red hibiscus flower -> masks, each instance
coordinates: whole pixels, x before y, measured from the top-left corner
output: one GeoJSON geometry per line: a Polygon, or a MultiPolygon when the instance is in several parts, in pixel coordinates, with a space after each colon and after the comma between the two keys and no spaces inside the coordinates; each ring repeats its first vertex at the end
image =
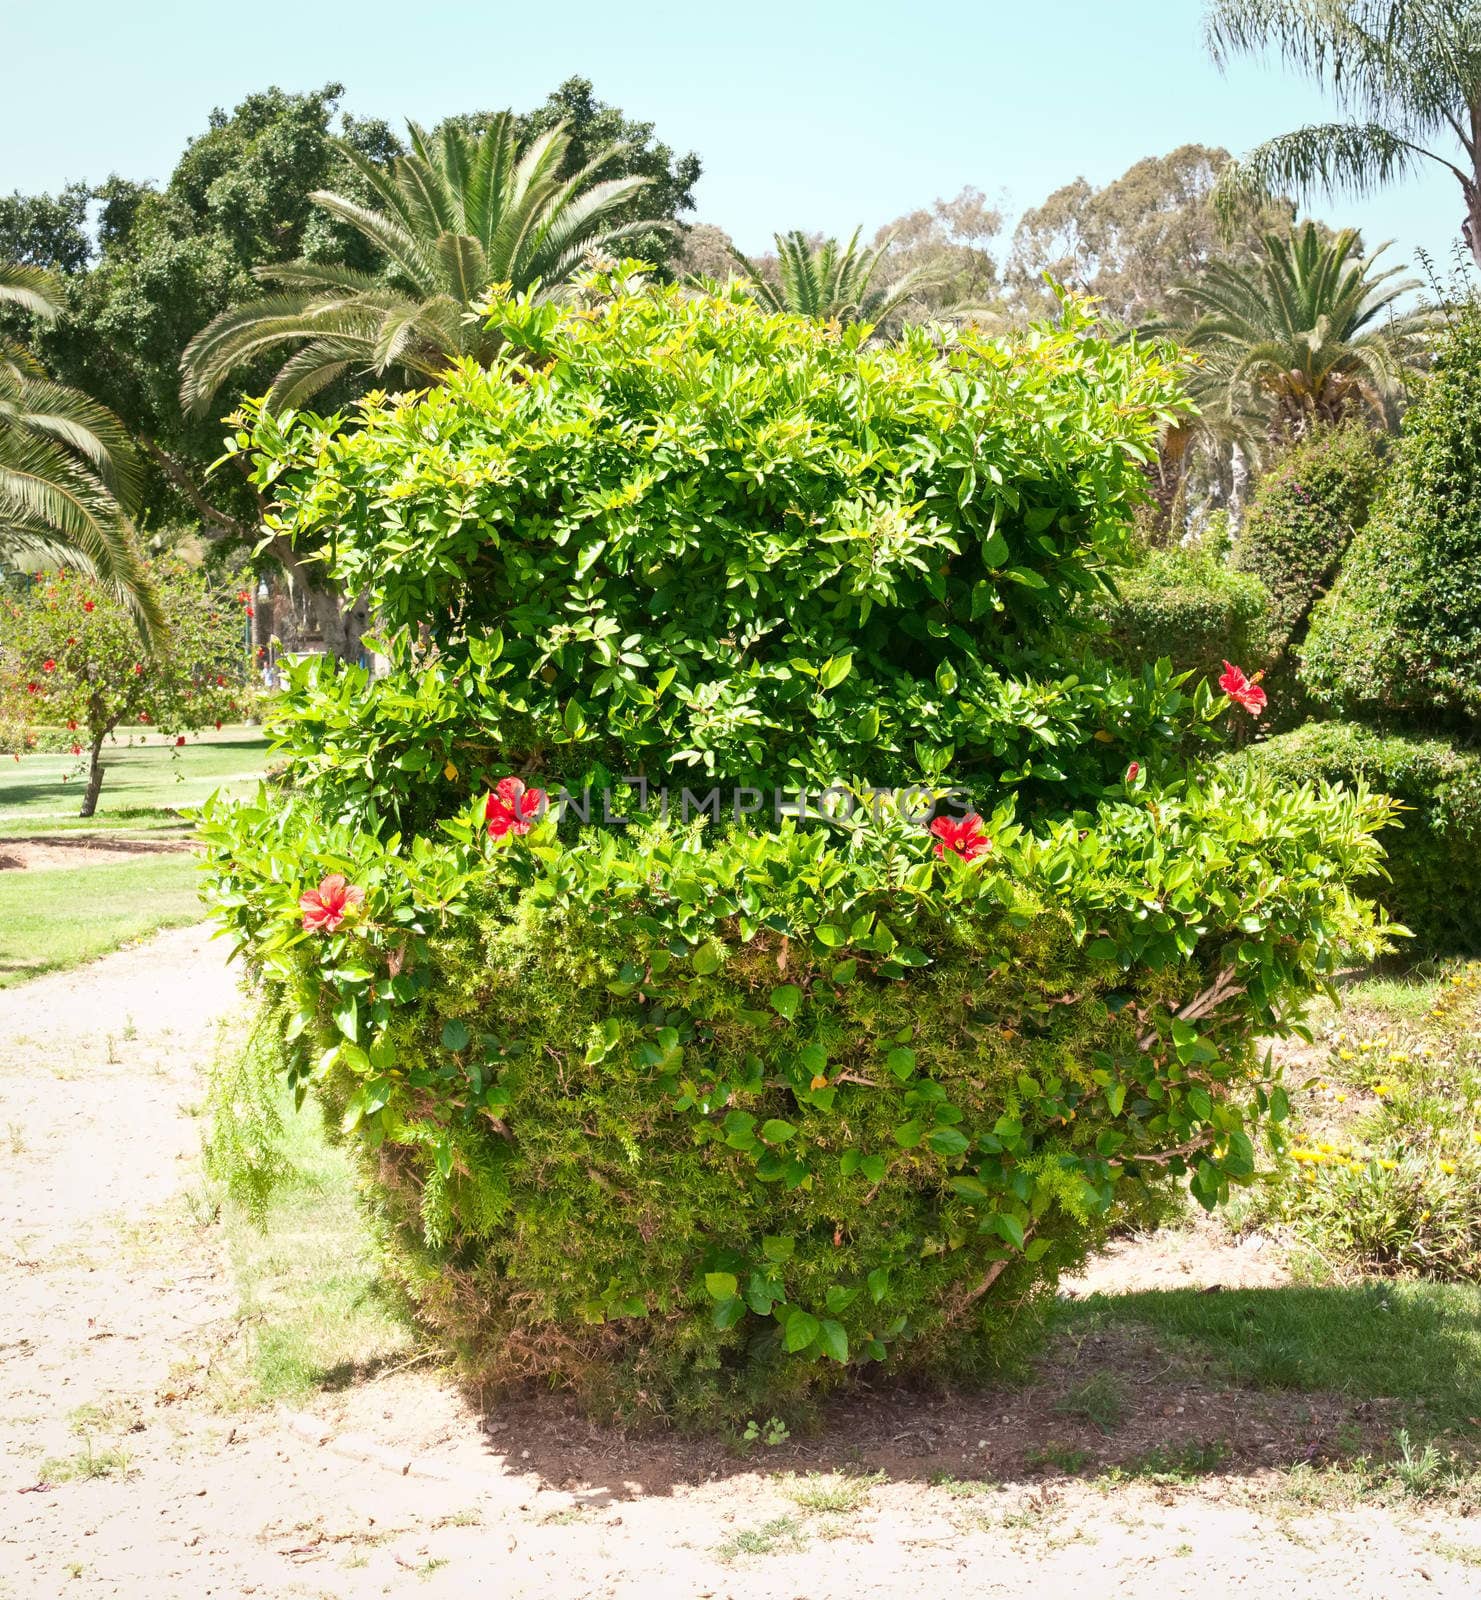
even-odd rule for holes
{"type": "Polygon", "coordinates": [[[175,744],[177,748],[185,746],[186,742],[186,737],[183,735],[178,735],[175,741],[175,744]]]}
{"type": "Polygon", "coordinates": [[[147,724],[152,720],[149,713],[141,713],[139,718],[139,722],[147,724]]]}
{"type": "Polygon", "coordinates": [[[39,686],[35,681],[27,683],[27,693],[33,695],[39,693],[39,686]]]}
{"type": "Polygon", "coordinates": [[[144,668],[142,663],[136,663],[133,669],[135,675],[142,675],[144,668]]]}
{"type": "Polygon", "coordinates": [[[511,833],[523,835],[529,832],[546,801],[545,791],[538,789],[527,789],[520,778],[510,776],[501,780],[486,800],[485,815],[489,835],[497,840],[511,833]]]}
{"type": "Polygon", "coordinates": [[[982,831],[982,819],[974,812],[960,819],[940,816],[931,823],[930,832],[936,836],[935,853],[938,859],[944,859],[949,851],[969,863],[990,850],[990,841],[982,831]]]}
{"type": "Polygon", "coordinates": [[[48,673],[55,671],[56,667],[56,663],[54,659],[48,658],[43,664],[43,670],[48,673]]]}
{"type": "Polygon", "coordinates": [[[221,721],[215,721],[215,730],[220,731],[223,725],[221,721]]]}
{"type": "Polygon", "coordinates": [[[238,592],[237,599],[238,603],[245,605],[249,598],[248,591],[244,590],[238,592]]]}
{"type": "Polygon", "coordinates": [[[305,891],[299,898],[303,928],[308,931],[333,932],[345,919],[351,908],[358,906],[364,900],[364,890],[349,884],[342,874],[332,874],[324,877],[317,888],[305,891]]]}
{"type": "Polygon", "coordinates": [[[67,729],[70,731],[76,731],[78,725],[75,720],[69,720],[67,723],[67,729]]]}
{"type": "Polygon", "coordinates": [[[88,600],[83,603],[83,608],[86,613],[91,613],[95,608],[95,602],[88,600]]]}
{"type": "Polygon", "coordinates": [[[1258,716],[1267,704],[1267,694],[1259,685],[1258,680],[1263,674],[1257,672],[1254,679],[1249,679],[1241,669],[1225,660],[1224,664],[1225,670],[1218,680],[1219,687],[1235,702],[1252,715],[1258,716]]]}
{"type": "Polygon", "coordinates": [[[71,753],[75,756],[79,756],[82,752],[80,745],[74,744],[71,748],[71,753]]]}

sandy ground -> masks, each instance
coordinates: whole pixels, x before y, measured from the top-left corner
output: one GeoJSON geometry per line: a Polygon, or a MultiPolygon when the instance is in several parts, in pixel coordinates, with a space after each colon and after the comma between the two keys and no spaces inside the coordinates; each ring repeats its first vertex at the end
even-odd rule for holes
{"type": "MultiPolygon", "coordinates": [[[[739,1459],[721,1449],[625,1439],[590,1426],[558,1400],[501,1407],[485,1418],[436,1373],[417,1366],[318,1400],[311,1417],[215,1409],[209,1368],[242,1335],[216,1229],[190,1211],[199,1147],[199,1070],[237,999],[217,947],[187,928],[74,973],[44,977],[0,996],[0,1597],[125,1596],[138,1600],[247,1596],[713,1597],[734,1600],[1094,1593],[1107,1599],[1221,1595],[1262,1585],[1287,1597],[1473,1597],[1481,1586],[1481,1520],[1421,1508],[1324,1510],[1296,1503],[1277,1468],[1315,1455],[1346,1414],[1339,1401],[1304,1395],[1254,1409],[1106,1334],[1057,1354],[1037,1386],[965,1399],[862,1394],[839,1408],[822,1435],[739,1459]],[[1095,1429],[1054,1411],[1067,1380],[1105,1368],[1144,1396],[1118,1450],[1170,1438],[1233,1440],[1232,1468],[1184,1488],[1008,1472],[1031,1437],[1099,1459],[1095,1429]],[[67,1477],[91,1452],[109,1476],[67,1477]]],[[[1269,1251],[1174,1234],[1149,1245],[1129,1242],[1095,1265],[1076,1288],[1279,1281],[1269,1251]]]]}

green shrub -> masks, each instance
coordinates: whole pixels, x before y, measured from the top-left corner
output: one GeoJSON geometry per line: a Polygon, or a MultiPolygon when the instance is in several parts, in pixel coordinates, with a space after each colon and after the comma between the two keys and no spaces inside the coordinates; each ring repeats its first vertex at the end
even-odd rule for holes
{"type": "Polygon", "coordinates": [[[1234,564],[1259,578],[1271,596],[1270,623],[1276,645],[1302,637],[1310,610],[1335,579],[1343,557],[1358,531],[1366,524],[1382,468],[1377,436],[1366,425],[1356,424],[1319,433],[1293,444],[1260,479],[1234,551],[1234,564]]]}
{"type": "Polygon", "coordinates": [[[1384,734],[1357,724],[1313,724],[1252,747],[1234,760],[1255,764],[1283,786],[1305,782],[1362,783],[1400,803],[1403,808],[1393,830],[1384,835],[1388,881],[1377,878],[1362,887],[1385,904],[1393,920],[1409,927],[1416,939],[1405,950],[1472,951],[1481,949],[1481,750],[1432,736],[1384,734]]]}
{"type": "Polygon", "coordinates": [[[1473,723],[1481,716],[1481,306],[1473,304],[1458,312],[1441,342],[1432,378],[1406,415],[1390,473],[1369,522],[1354,541],[1332,594],[1317,607],[1302,653],[1302,676],[1314,695],[1348,714],[1399,711],[1422,717],[1473,723]]]}
{"type": "Polygon", "coordinates": [[[493,372],[459,371],[428,397],[368,404],[349,434],[318,418],[257,419],[245,444],[285,534],[332,544],[337,575],[383,618],[392,673],[377,685],[323,663],[291,673],[277,722],[287,788],[201,815],[218,914],[261,979],[295,1089],[321,1096],[360,1157],[405,1281],[482,1382],[560,1381],[604,1411],[706,1421],[782,1415],[859,1369],[970,1374],[1010,1358],[1059,1270],[1177,1181],[1212,1206],[1252,1173],[1255,1141],[1286,1109],[1256,1039],[1287,1028],[1348,953],[1382,937],[1348,883],[1373,873],[1386,804],[1366,795],[1207,782],[1183,755],[1228,708],[1205,684],[1187,693],[1164,663],[1130,675],[1095,660],[1071,607],[1126,555],[1141,460],[1179,401],[1158,351],[1099,340],[1075,312],[1014,342],[910,334],[894,349],[729,299],[643,289],[624,268],[566,307],[496,302],[507,353],[493,372]],[[635,773],[669,790],[669,815],[620,828],[569,813],[487,830],[486,791],[513,769],[551,788],[635,773]],[[795,820],[733,812],[729,786],[811,788],[795,820]],[[831,785],[923,786],[850,809],[816,793],[831,785]],[[924,826],[946,806],[977,813],[958,852],[924,826]],[[685,821],[681,787],[724,792],[710,816],[685,821]]]}
{"type": "Polygon", "coordinates": [[[1271,652],[1270,597],[1259,578],[1232,569],[1203,552],[1176,547],[1151,552],[1138,565],[1116,576],[1116,593],[1098,598],[1091,608],[1108,629],[1111,653],[1116,660],[1132,668],[1167,657],[1177,671],[1216,678],[1225,660],[1254,665],[1264,661],[1271,652]]]}

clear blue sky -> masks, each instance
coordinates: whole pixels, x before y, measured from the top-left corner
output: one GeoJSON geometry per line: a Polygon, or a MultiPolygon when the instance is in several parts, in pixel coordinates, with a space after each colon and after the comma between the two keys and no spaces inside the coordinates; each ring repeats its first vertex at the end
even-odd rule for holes
{"type": "MultiPolygon", "coordinates": [[[[71,179],[166,178],[186,138],[202,129],[208,113],[270,83],[302,91],[335,79],[347,85],[346,107],[360,114],[433,121],[451,111],[533,105],[569,74],[590,76],[600,97],[655,123],[662,138],[704,159],[696,219],[724,225],[745,249],[764,248],[773,229],[866,229],[970,183],[1002,202],[1010,217],[1080,173],[1101,184],[1140,158],[1194,140],[1242,151],[1263,137],[1324,116],[1320,96],[1273,65],[1241,65],[1225,77],[1210,65],[1201,42],[1201,0],[939,0],[911,5],[877,0],[690,0],[557,0],[553,3],[357,0],[339,7],[312,0],[255,0],[250,4],[6,0],[7,95],[0,97],[0,191],[52,189],[71,179]]],[[[1394,258],[1411,260],[1416,244],[1447,261],[1462,213],[1458,185],[1437,169],[1420,181],[1367,200],[1313,204],[1331,222],[1361,225],[1370,243],[1395,238],[1394,258]]]]}

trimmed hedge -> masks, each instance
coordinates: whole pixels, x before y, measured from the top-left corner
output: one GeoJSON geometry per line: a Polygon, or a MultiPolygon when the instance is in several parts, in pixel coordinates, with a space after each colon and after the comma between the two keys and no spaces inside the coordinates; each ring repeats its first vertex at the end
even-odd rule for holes
{"type": "Polygon", "coordinates": [[[1383,836],[1389,881],[1374,879],[1363,887],[1386,905],[1392,918],[1408,927],[1416,938],[1403,949],[1466,952],[1481,951],[1481,749],[1436,737],[1382,733],[1357,724],[1312,724],[1251,748],[1230,760],[1246,763],[1285,786],[1311,781],[1354,784],[1360,781],[1404,806],[1394,827],[1383,836]]]}
{"type": "Polygon", "coordinates": [[[1205,553],[1177,547],[1150,552],[1139,564],[1115,576],[1116,593],[1095,601],[1093,611],[1108,630],[1111,656],[1126,666],[1137,667],[1166,657],[1177,671],[1216,678],[1226,660],[1241,663],[1253,670],[1271,653],[1270,596],[1259,577],[1233,570],[1205,553]]]}
{"type": "Polygon", "coordinates": [[[1353,543],[1334,591],[1316,610],[1302,652],[1302,677],[1314,696],[1347,715],[1403,713],[1423,719],[1475,725],[1481,721],[1481,306],[1473,302],[1457,311],[1440,344],[1432,376],[1406,414],[1386,486],[1368,523],[1353,543]]]}
{"type": "Polygon", "coordinates": [[[1368,426],[1358,423],[1318,433],[1291,446],[1260,479],[1233,553],[1234,566],[1257,577],[1270,593],[1270,630],[1277,648],[1303,636],[1311,608],[1334,581],[1349,545],[1366,524],[1383,468],[1378,438],[1368,426]]]}
{"type": "Polygon", "coordinates": [[[276,719],[287,790],[203,811],[213,901],[282,1025],[283,1069],[298,1091],[322,1095],[353,1144],[414,1297],[482,1382],[559,1381],[602,1411],[708,1423],[795,1412],[853,1373],[972,1374],[1010,1358],[1059,1271],[1174,1182],[1211,1207],[1252,1174],[1256,1139],[1278,1134],[1287,1103],[1257,1040],[1291,1026],[1349,952],[1382,943],[1373,910],[1347,887],[1375,870],[1385,802],[1335,791],[1277,794],[1257,775],[1225,785],[1187,758],[1231,708],[1207,682],[1186,690],[1163,665],[1128,673],[1097,659],[1074,605],[1130,555],[1130,519],[1160,427],[1185,409],[1164,351],[1101,339],[1077,309],[1014,340],[909,331],[897,347],[758,309],[746,298],[651,289],[628,267],[588,277],[571,305],[496,298],[504,351],[492,371],[461,369],[428,396],[367,401],[350,431],[333,419],[257,417],[244,442],[282,532],[331,551],[335,576],[383,619],[391,675],[375,684],[328,661],[293,669],[276,719]],[[668,820],[604,827],[602,792],[630,773],[668,789],[668,820]],[[596,790],[591,816],[525,816],[510,781],[596,790]],[[733,789],[807,788],[792,820],[740,806],[733,789]],[[718,803],[686,823],[683,788],[718,803]]]}

